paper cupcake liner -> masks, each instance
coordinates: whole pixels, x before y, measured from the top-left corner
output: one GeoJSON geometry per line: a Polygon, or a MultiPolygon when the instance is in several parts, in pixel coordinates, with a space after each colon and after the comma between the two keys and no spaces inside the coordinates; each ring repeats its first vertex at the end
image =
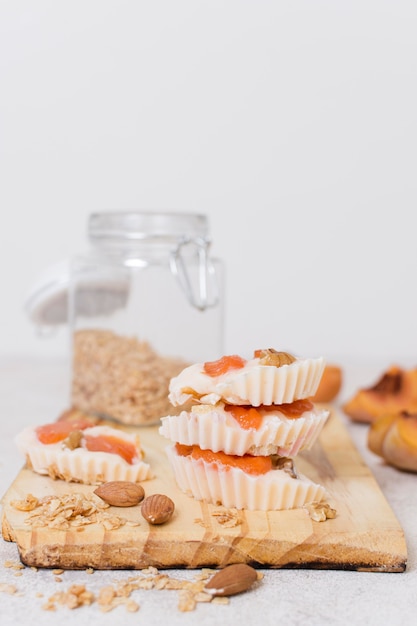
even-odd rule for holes
{"type": "Polygon", "coordinates": [[[231,508],[268,511],[298,508],[309,502],[322,500],[325,495],[325,489],[321,486],[314,483],[305,477],[293,478],[285,471],[276,469],[265,474],[256,476],[248,474],[237,468],[220,466],[216,463],[208,463],[200,459],[196,460],[185,456],[178,455],[174,446],[169,446],[166,451],[178,486],[182,491],[196,499],[231,508]]]}
{"type": "MultiPolygon", "coordinates": [[[[92,452],[82,448],[77,448],[73,450],[63,448],[61,443],[45,445],[38,441],[33,429],[27,429],[18,435],[16,442],[20,451],[26,458],[28,466],[37,473],[61,479],[70,482],[78,482],[93,485],[115,480],[124,480],[134,482],[138,482],[152,477],[150,465],[142,461],[131,464],[116,454],[104,452],[92,452]]],[[[94,429],[86,429],[90,432],[94,429]]]]}
{"type": "Polygon", "coordinates": [[[277,367],[257,364],[257,360],[250,361],[245,367],[214,378],[203,373],[201,364],[188,367],[177,377],[171,380],[169,399],[174,406],[181,405],[191,399],[197,400],[203,403],[214,404],[221,400],[233,405],[250,405],[255,406],[289,403],[295,400],[312,397],[316,392],[326,363],[322,357],[317,359],[300,359],[290,364],[277,367]]]}
{"type": "Polygon", "coordinates": [[[269,414],[264,418],[261,426],[257,429],[244,429],[240,427],[234,418],[223,409],[222,403],[214,407],[207,405],[195,405],[189,412],[183,411],[178,415],[162,417],[159,433],[171,441],[187,445],[197,445],[203,449],[209,449],[215,452],[222,451],[228,454],[241,456],[247,454],[269,456],[273,454],[292,457],[302,450],[310,449],[318,437],[329,416],[329,411],[316,409],[306,412],[297,419],[289,419],[278,413],[274,415],[269,414]]]}

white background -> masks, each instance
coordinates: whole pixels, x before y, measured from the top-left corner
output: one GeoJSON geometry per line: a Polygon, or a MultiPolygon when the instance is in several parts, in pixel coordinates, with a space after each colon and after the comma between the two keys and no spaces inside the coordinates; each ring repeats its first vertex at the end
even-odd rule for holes
{"type": "Polygon", "coordinates": [[[413,0],[281,0],[57,1],[0,1],[0,267],[1,299],[0,354],[61,355],[67,348],[63,333],[47,340],[38,338],[23,309],[26,294],[43,270],[51,264],[85,248],[87,217],[91,211],[111,209],[160,209],[204,212],[209,216],[214,253],[224,260],[227,270],[225,350],[231,352],[269,346],[326,358],[417,362],[416,230],[417,182],[417,3],[413,0]]]}

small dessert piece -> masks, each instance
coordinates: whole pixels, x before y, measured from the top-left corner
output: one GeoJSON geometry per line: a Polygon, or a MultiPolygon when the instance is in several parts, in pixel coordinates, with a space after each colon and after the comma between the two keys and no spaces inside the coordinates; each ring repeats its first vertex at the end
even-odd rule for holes
{"type": "Polygon", "coordinates": [[[298,400],[288,404],[255,407],[239,405],[225,405],[222,401],[214,405],[196,404],[188,411],[183,411],[178,415],[162,417],[159,432],[168,439],[188,446],[197,445],[203,449],[210,449],[215,452],[220,451],[233,455],[267,455],[294,456],[302,450],[311,448],[329,417],[329,410],[316,408],[310,400],[298,400]]]}
{"type": "Polygon", "coordinates": [[[342,374],[342,370],[338,365],[326,364],[317,390],[311,400],[316,403],[327,403],[333,401],[338,395],[341,389],[343,376],[342,374]]]}
{"type": "Polygon", "coordinates": [[[19,450],[26,458],[28,466],[36,472],[67,481],[95,484],[118,480],[137,482],[151,477],[150,465],[143,461],[144,456],[138,435],[126,433],[109,426],[91,426],[91,420],[81,417],[77,419],[65,419],[33,428],[26,428],[17,436],[16,441],[19,450]]]}
{"type": "Polygon", "coordinates": [[[254,406],[289,403],[295,400],[309,398],[316,393],[325,365],[324,358],[310,359],[301,359],[284,352],[269,349],[255,351],[254,358],[246,361],[238,355],[226,356],[216,361],[191,365],[170,381],[169,390],[169,398],[173,406],[180,406],[190,400],[213,405],[220,401],[235,405],[249,405],[254,406]]]}
{"type": "Polygon", "coordinates": [[[417,369],[406,370],[394,365],[389,368],[382,376],[378,382],[372,387],[360,389],[343,407],[344,412],[354,421],[370,423],[374,421],[380,416],[391,413],[395,414],[402,411],[407,411],[411,413],[417,413],[417,369]]]}
{"type": "Polygon", "coordinates": [[[322,500],[326,494],[323,487],[298,474],[291,459],[271,456],[233,456],[201,449],[197,446],[185,446],[175,444],[167,448],[167,454],[180,489],[196,499],[233,508],[252,510],[280,510],[300,507],[309,502],[322,500]]]}
{"type": "Polygon", "coordinates": [[[372,423],[368,432],[368,446],[371,451],[380,456],[389,464],[399,469],[415,472],[417,472],[417,413],[411,414],[405,411],[399,413],[389,414],[379,417],[372,423]]]}

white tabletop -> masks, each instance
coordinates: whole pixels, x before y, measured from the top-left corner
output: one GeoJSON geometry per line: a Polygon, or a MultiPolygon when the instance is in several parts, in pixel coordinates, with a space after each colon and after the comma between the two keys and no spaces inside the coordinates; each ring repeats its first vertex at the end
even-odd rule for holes
{"type": "MultiPolygon", "coordinates": [[[[366,443],[367,426],[352,423],[344,417],[345,422],[362,456],[371,469],[404,530],[408,547],[408,565],[405,573],[385,573],[323,570],[262,570],[264,579],[248,592],[232,597],[226,606],[200,603],[193,612],[181,612],[178,608],[178,591],[137,589],[131,597],[140,607],[138,612],[129,612],[122,605],[107,613],[102,613],[96,603],[73,610],[59,606],[55,612],[42,608],[49,597],[75,583],[85,584],[88,589],[96,593],[106,584],[127,580],[133,571],[65,571],[57,580],[52,570],[19,569],[5,566],[19,562],[16,545],[0,540],[0,626],[28,625],[40,623],[47,625],[84,623],[113,625],[115,620],[123,620],[125,624],[167,624],[171,626],[193,624],[198,620],[200,626],[237,623],[254,624],[324,625],[361,624],[371,625],[413,623],[417,598],[417,475],[402,472],[389,467],[367,450],[366,443]],[[9,593],[9,585],[16,587],[16,593],[9,593]]],[[[23,464],[14,446],[14,437],[25,426],[54,420],[67,406],[68,371],[65,364],[56,360],[39,360],[16,358],[3,358],[0,362],[0,393],[1,405],[0,438],[0,495],[4,494],[23,464]]],[[[354,365],[341,362],[345,378],[340,403],[359,387],[373,383],[389,364],[354,365]]],[[[196,571],[170,570],[169,575],[189,580],[195,579],[196,571]]]]}

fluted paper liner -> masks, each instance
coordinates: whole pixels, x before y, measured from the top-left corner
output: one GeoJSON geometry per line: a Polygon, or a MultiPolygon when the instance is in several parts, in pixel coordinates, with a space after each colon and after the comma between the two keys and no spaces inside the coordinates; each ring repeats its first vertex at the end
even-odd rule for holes
{"type": "Polygon", "coordinates": [[[203,403],[215,404],[220,400],[236,405],[249,405],[256,406],[289,403],[295,400],[312,397],[316,392],[324,370],[325,362],[323,358],[315,359],[300,359],[290,364],[278,367],[274,366],[260,365],[256,359],[247,363],[245,367],[227,373],[218,377],[210,377],[204,373],[202,364],[192,365],[184,370],[176,377],[171,380],[169,399],[174,406],[181,405],[191,399],[198,400],[203,403]]]}
{"type": "Polygon", "coordinates": [[[221,402],[214,407],[207,405],[195,405],[189,412],[183,411],[178,415],[162,417],[159,432],[169,440],[186,445],[197,445],[203,449],[209,449],[215,452],[222,451],[228,454],[241,456],[248,453],[254,455],[270,455],[275,454],[292,457],[302,450],[309,449],[314,444],[329,416],[329,410],[315,408],[306,412],[296,419],[289,419],[279,412],[279,405],[275,415],[267,413],[258,429],[243,429],[230,414],[225,411],[221,402]]]}
{"type": "Polygon", "coordinates": [[[309,502],[322,500],[325,495],[325,489],[321,486],[314,483],[305,477],[293,478],[285,471],[276,469],[261,475],[250,475],[238,468],[222,466],[216,463],[208,463],[201,459],[197,460],[177,454],[174,445],[167,448],[167,454],[178,485],[181,490],[196,499],[232,508],[265,511],[298,508],[309,502]]]}

